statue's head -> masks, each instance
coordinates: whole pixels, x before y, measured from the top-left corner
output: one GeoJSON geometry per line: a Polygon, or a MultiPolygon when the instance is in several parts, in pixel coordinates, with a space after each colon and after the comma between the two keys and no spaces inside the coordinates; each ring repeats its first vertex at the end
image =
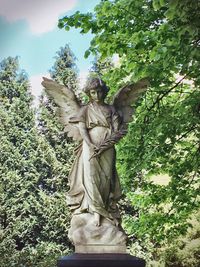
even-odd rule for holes
{"type": "Polygon", "coordinates": [[[91,101],[99,102],[104,101],[104,100],[106,97],[109,90],[109,89],[103,81],[99,78],[95,77],[96,78],[91,78],[88,80],[85,88],[84,91],[89,97],[91,101]]]}

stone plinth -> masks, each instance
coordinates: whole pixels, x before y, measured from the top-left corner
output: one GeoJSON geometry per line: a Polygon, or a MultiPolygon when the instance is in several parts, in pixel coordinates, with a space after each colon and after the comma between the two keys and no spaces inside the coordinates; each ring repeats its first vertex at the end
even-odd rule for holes
{"type": "Polygon", "coordinates": [[[123,246],[117,245],[116,246],[112,245],[100,244],[102,245],[88,245],[76,246],[75,249],[75,253],[82,254],[84,253],[89,254],[105,254],[109,253],[112,254],[126,254],[126,245],[124,244],[123,246]]]}
{"type": "Polygon", "coordinates": [[[145,267],[145,261],[142,259],[126,254],[113,254],[109,253],[103,254],[85,254],[75,253],[75,254],[68,256],[61,257],[58,261],[57,267],[145,267]]]}
{"type": "Polygon", "coordinates": [[[97,227],[94,223],[94,215],[89,213],[81,213],[83,214],[72,215],[71,226],[68,234],[69,238],[75,247],[75,253],[117,253],[121,254],[126,253],[126,241],[127,237],[124,231],[113,223],[112,221],[102,217],[101,220],[101,225],[97,227]]]}

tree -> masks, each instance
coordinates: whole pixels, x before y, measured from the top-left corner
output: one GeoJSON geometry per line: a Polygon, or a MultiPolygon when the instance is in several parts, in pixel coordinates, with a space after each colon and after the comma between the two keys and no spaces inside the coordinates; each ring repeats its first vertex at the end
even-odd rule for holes
{"type": "Polygon", "coordinates": [[[187,235],[183,237],[176,240],[174,244],[170,247],[166,248],[165,254],[165,258],[166,265],[167,267],[178,266],[182,267],[185,266],[191,266],[198,267],[200,263],[200,260],[198,256],[200,248],[200,222],[199,220],[200,216],[199,212],[191,219],[192,228],[188,231],[187,235]]]}
{"type": "MultiPolygon", "coordinates": [[[[68,180],[67,178],[73,162],[75,145],[64,131],[64,126],[59,121],[57,114],[57,108],[52,99],[48,99],[44,91],[41,95],[38,118],[38,129],[41,136],[52,150],[57,163],[56,171],[48,172],[48,180],[53,182],[47,187],[45,185],[46,191],[50,196],[54,196],[53,201],[56,199],[60,202],[51,202],[52,208],[49,215],[45,215],[47,219],[50,215],[51,221],[49,221],[46,233],[48,234],[50,230],[53,235],[52,239],[55,249],[59,249],[61,253],[68,253],[68,247],[71,247],[67,235],[69,226],[70,216],[66,202],[66,193],[69,189],[68,184],[68,180]],[[62,225],[59,225],[59,217],[62,221],[62,225]],[[57,211],[53,216],[53,210],[57,211]],[[53,217],[57,215],[57,218],[53,217]],[[57,230],[53,227],[57,227],[57,230]]],[[[73,90],[77,91],[78,87],[77,74],[77,68],[75,62],[76,58],[67,44],[65,47],[61,47],[56,55],[54,64],[50,71],[51,78],[60,83],[71,88],[73,90]]]]}
{"type": "Polygon", "coordinates": [[[72,27],[81,28],[81,33],[86,33],[90,30],[94,35],[89,48],[85,54],[86,58],[90,53],[99,54],[102,60],[117,53],[120,61],[119,66],[110,70],[107,74],[107,81],[112,93],[127,82],[133,82],[144,77],[149,77],[151,86],[144,97],[137,102],[135,106],[136,110],[134,118],[129,128],[129,133],[118,146],[119,154],[118,164],[124,190],[126,194],[126,213],[124,217],[124,224],[130,236],[130,241],[137,240],[142,247],[147,247],[149,251],[153,250],[152,257],[156,258],[156,253],[163,244],[169,244],[178,236],[186,233],[189,225],[188,218],[199,206],[198,199],[199,167],[199,142],[200,90],[199,67],[200,23],[198,15],[200,9],[199,1],[179,0],[132,0],[128,1],[122,0],[103,0],[95,8],[94,13],[82,14],[78,12],[70,16],[66,16],[59,20],[59,27],[68,30],[72,27]],[[161,173],[168,173],[171,179],[168,185],[162,186],[155,184],[149,177],[161,173]]]}
{"type": "Polygon", "coordinates": [[[121,60],[121,67],[114,72],[112,76],[115,82],[131,74],[131,79],[134,80],[142,76],[150,76],[152,84],[157,88],[161,85],[161,81],[168,84],[170,79],[174,77],[174,72],[184,74],[188,74],[190,78],[194,78],[199,85],[198,73],[197,72],[199,64],[199,20],[198,18],[199,2],[186,0],[182,1],[178,0],[174,1],[162,0],[146,1],[148,0],[136,1],[130,1],[118,0],[112,1],[106,0],[100,2],[95,8],[94,14],[90,13],[82,14],[78,11],[74,15],[67,17],[67,16],[59,20],[59,27],[69,30],[71,26],[82,28],[81,32],[85,33],[90,30],[95,34],[90,47],[84,55],[87,56],[91,53],[100,53],[102,59],[117,53],[121,60]]]}
{"type": "Polygon", "coordinates": [[[39,267],[46,266],[54,266],[56,258],[60,255],[62,251],[68,252],[67,227],[69,223],[68,217],[63,215],[68,213],[67,206],[62,202],[63,196],[62,192],[55,192],[59,184],[56,180],[58,172],[61,167],[55,156],[54,152],[51,148],[39,134],[35,125],[35,114],[32,106],[32,97],[29,90],[29,85],[27,77],[25,73],[19,69],[18,59],[9,57],[0,63],[0,97],[1,101],[0,112],[0,118],[1,122],[0,127],[1,132],[0,139],[1,146],[0,173],[1,184],[0,189],[0,220],[1,234],[0,257],[2,266],[35,266],[39,267]]]}
{"type": "Polygon", "coordinates": [[[113,61],[112,58],[107,58],[103,60],[101,60],[99,56],[96,56],[93,62],[92,61],[92,66],[90,70],[91,73],[95,73],[101,77],[102,76],[108,72],[108,71],[114,67],[113,61]]]}
{"type": "MultiPolygon", "coordinates": [[[[50,231],[53,235],[51,239],[55,243],[51,246],[60,251],[60,253],[68,253],[68,248],[72,248],[67,236],[69,226],[70,216],[66,201],[66,193],[69,189],[68,184],[68,180],[67,178],[73,162],[75,145],[70,138],[69,139],[64,131],[64,127],[58,120],[56,105],[52,99],[48,99],[44,91],[41,95],[38,118],[38,129],[41,136],[52,150],[57,163],[55,171],[48,173],[48,180],[53,181],[50,186],[46,187],[46,191],[50,196],[54,196],[51,203],[52,208],[49,215],[45,216],[50,218],[46,231],[47,235],[50,231]],[[56,198],[57,202],[53,203],[56,198]],[[53,209],[57,212],[54,214],[53,209]],[[62,225],[59,225],[60,221],[62,225]]],[[[68,44],[66,44],[65,47],[61,47],[59,51],[56,53],[55,62],[50,71],[51,78],[59,83],[69,87],[74,91],[78,91],[77,68],[75,62],[76,59],[68,44]]],[[[60,256],[57,252],[56,257],[60,256]]],[[[53,260],[55,261],[55,256],[53,260]]]]}
{"type": "Polygon", "coordinates": [[[61,47],[59,51],[57,51],[55,58],[55,62],[51,70],[50,69],[51,78],[58,82],[59,83],[69,87],[70,88],[76,91],[78,85],[77,80],[77,74],[78,72],[77,67],[75,62],[76,58],[69,46],[67,43],[64,47],[61,47]]]}
{"type": "MultiPolygon", "coordinates": [[[[48,98],[44,92],[41,96],[40,104],[39,117],[38,124],[40,132],[53,149],[56,155],[58,161],[62,164],[62,168],[60,171],[60,180],[63,184],[62,190],[67,190],[67,178],[73,159],[74,142],[68,137],[64,131],[64,127],[59,121],[56,111],[57,110],[56,105],[52,99],[48,99],[48,98]]],[[[75,62],[76,59],[68,44],[66,44],[64,48],[62,46],[56,54],[55,62],[50,72],[51,78],[59,83],[69,87],[76,92],[78,88],[77,69],[75,62]]]]}

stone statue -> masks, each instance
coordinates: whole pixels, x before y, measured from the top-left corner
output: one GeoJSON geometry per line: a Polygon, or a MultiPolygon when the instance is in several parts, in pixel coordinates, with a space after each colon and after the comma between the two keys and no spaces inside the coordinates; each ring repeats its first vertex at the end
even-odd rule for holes
{"type": "Polygon", "coordinates": [[[76,151],[76,158],[73,164],[69,177],[70,189],[67,194],[67,202],[72,212],[71,227],[69,231],[69,237],[75,246],[76,252],[86,253],[93,252],[106,253],[104,252],[121,253],[125,252],[126,246],[126,236],[120,224],[120,214],[118,208],[117,203],[121,196],[120,184],[116,168],[116,154],[114,145],[126,134],[127,125],[133,115],[133,110],[131,106],[138,97],[147,87],[147,80],[143,79],[136,83],[122,88],[115,96],[112,104],[106,104],[104,101],[108,92],[108,88],[104,82],[98,78],[90,78],[84,92],[89,96],[89,101],[86,105],[82,105],[71,89],[59,84],[52,80],[44,78],[42,84],[45,88],[47,94],[54,100],[58,107],[58,114],[61,121],[64,125],[69,137],[81,142],[76,151]]]}

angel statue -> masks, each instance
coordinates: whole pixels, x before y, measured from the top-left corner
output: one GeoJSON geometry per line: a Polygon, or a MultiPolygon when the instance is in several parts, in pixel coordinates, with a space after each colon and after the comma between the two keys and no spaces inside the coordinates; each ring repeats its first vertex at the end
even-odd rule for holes
{"type": "Polygon", "coordinates": [[[75,94],[71,89],[59,84],[51,79],[44,78],[42,83],[48,96],[54,100],[58,107],[58,116],[65,127],[64,129],[72,139],[81,142],[76,151],[76,157],[68,177],[70,188],[67,194],[67,202],[72,212],[71,226],[69,232],[69,237],[75,245],[76,252],[97,252],[101,246],[100,251],[115,252],[120,252],[124,251],[126,236],[120,224],[120,215],[117,204],[121,196],[120,183],[116,168],[116,156],[115,145],[126,133],[127,125],[130,121],[132,117],[133,111],[132,105],[141,93],[146,90],[148,83],[146,79],[143,79],[134,84],[121,88],[114,97],[112,105],[105,103],[105,99],[109,90],[105,83],[100,78],[90,78],[84,90],[89,98],[89,102],[84,105],[78,100],[75,94]]]}

